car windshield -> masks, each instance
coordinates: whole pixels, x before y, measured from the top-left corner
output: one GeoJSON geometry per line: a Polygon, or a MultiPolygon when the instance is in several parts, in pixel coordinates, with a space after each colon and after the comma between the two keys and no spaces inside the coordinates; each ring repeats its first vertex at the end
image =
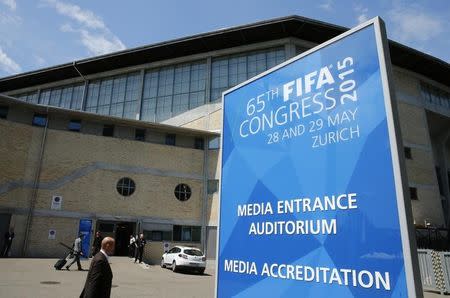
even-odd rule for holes
{"type": "Polygon", "coordinates": [[[203,254],[200,250],[194,249],[185,249],[184,252],[185,254],[193,256],[202,256],[203,254]]]}

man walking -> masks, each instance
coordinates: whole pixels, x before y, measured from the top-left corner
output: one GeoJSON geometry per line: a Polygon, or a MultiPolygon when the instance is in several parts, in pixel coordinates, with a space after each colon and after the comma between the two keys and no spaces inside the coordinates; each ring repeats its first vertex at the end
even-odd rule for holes
{"type": "Polygon", "coordinates": [[[94,256],[100,251],[101,247],[101,243],[103,239],[101,236],[100,232],[97,231],[93,243],[92,250],[92,254],[90,255],[94,256]]]}
{"type": "Polygon", "coordinates": [[[76,261],[79,272],[83,270],[81,266],[80,260],[80,256],[83,254],[82,251],[82,238],[85,236],[81,233],[80,233],[78,238],[76,238],[74,243],[73,252],[74,258],[72,262],[68,265],[66,267],[67,270],[71,270],[69,269],[76,261]]]}
{"type": "Polygon", "coordinates": [[[15,236],[13,229],[10,229],[8,233],[7,231],[4,236],[4,246],[2,251],[1,254],[4,257],[8,257],[9,252],[12,244],[12,242],[15,236]]]}
{"type": "Polygon", "coordinates": [[[106,298],[110,297],[111,292],[112,280],[113,276],[111,268],[109,264],[109,256],[114,255],[115,240],[110,237],[105,237],[101,243],[101,250],[94,257],[91,262],[89,270],[83,290],[79,298],[106,298]]]}
{"type": "Polygon", "coordinates": [[[144,234],[141,233],[139,239],[136,240],[136,248],[137,246],[135,260],[134,262],[136,263],[136,262],[139,258],[139,263],[142,263],[142,260],[144,248],[146,244],[146,240],[144,238],[144,234]]]}

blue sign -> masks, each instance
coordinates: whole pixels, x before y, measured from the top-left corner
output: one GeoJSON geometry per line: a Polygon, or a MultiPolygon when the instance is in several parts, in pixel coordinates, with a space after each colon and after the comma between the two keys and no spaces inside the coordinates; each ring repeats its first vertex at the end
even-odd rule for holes
{"type": "Polygon", "coordinates": [[[91,232],[92,226],[92,220],[86,219],[81,219],[79,225],[79,235],[80,233],[84,235],[84,237],[82,240],[82,249],[83,255],[86,259],[89,255],[90,245],[91,232]]]}
{"type": "Polygon", "coordinates": [[[409,241],[406,231],[407,218],[403,198],[402,183],[384,53],[379,19],[375,19],[252,80],[224,93],[223,104],[223,128],[222,167],[216,297],[410,297],[415,296],[409,241]]]}

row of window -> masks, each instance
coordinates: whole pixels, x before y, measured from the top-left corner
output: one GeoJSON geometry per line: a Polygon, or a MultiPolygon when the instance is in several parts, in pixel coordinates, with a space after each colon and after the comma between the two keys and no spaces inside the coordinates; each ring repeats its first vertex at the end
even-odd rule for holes
{"type": "MultiPolygon", "coordinates": [[[[46,114],[34,114],[32,121],[32,125],[35,126],[43,127],[47,126],[48,119],[46,114]]],[[[80,132],[82,127],[82,121],[78,119],[71,119],[68,124],[67,130],[75,132],[80,132]]],[[[102,134],[103,136],[112,137],[114,136],[115,126],[106,124],[103,127],[102,134]]],[[[137,128],[135,130],[135,135],[134,139],[138,141],[146,141],[146,130],[137,128]]],[[[208,146],[209,150],[219,149],[220,144],[220,140],[219,136],[214,138],[210,139],[208,146]]],[[[176,134],[167,133],[165,137],[165,144],[175,146],[176,144],[176,134]]],[[[200,137],[196,137],[194,141],[194,148],[197,149],[203,150],[205,145],[204,138],[200,137]]],[[[8,115],[9,111],[9,106],[0,106],[0,119],[6,119],[8,115]]]]}
{"type": "Polygon", "coordinates": [[[201,226],[188,226],[174,225],[172,230],[145,230],[143,231],[145,239],[152,241],[174,241],[185,242],[183,241],[192,242],[200,242],[201,238],[201,226]]]}
{"type": "Polygon", "coordinates": [[[153,69],[146,71],[143,78],[140,73],[136,72],[90,81],[87,88],[86,101],[83,108],[84,85],[79,84],[41,90],[39,96],[37,91],[16,95],[20,99],[31,103],[56,106],[68,109],[83,110],[94,113],[132,119],[138,119],[155,122],[160,122],[206,103],[206,89],[210,90],[210,101],[220,100],[222,92],[280,63],[285,61],[285,49],[280,48],[256,51],[212,59],[210,86],[207,86],[207,66],[206,61],[193,62],[153,69]],[[139,100],[142,93],[142,105],[139,100]]]}

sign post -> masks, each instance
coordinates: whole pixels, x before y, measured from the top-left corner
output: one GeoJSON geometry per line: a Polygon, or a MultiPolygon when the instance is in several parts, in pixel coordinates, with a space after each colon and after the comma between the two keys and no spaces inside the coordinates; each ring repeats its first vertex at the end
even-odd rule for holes
{"type": "Polygon", "coordinates": [[[222,164],[216,288],[216,297],[423,297],[413,237],[409,202],[405,199],[405,178],[400,163],[401,141],[396,125],[395,104],[392,97],[387,41],[382,20],[375,18],[224,93],[223,100],[222,164]]]}

